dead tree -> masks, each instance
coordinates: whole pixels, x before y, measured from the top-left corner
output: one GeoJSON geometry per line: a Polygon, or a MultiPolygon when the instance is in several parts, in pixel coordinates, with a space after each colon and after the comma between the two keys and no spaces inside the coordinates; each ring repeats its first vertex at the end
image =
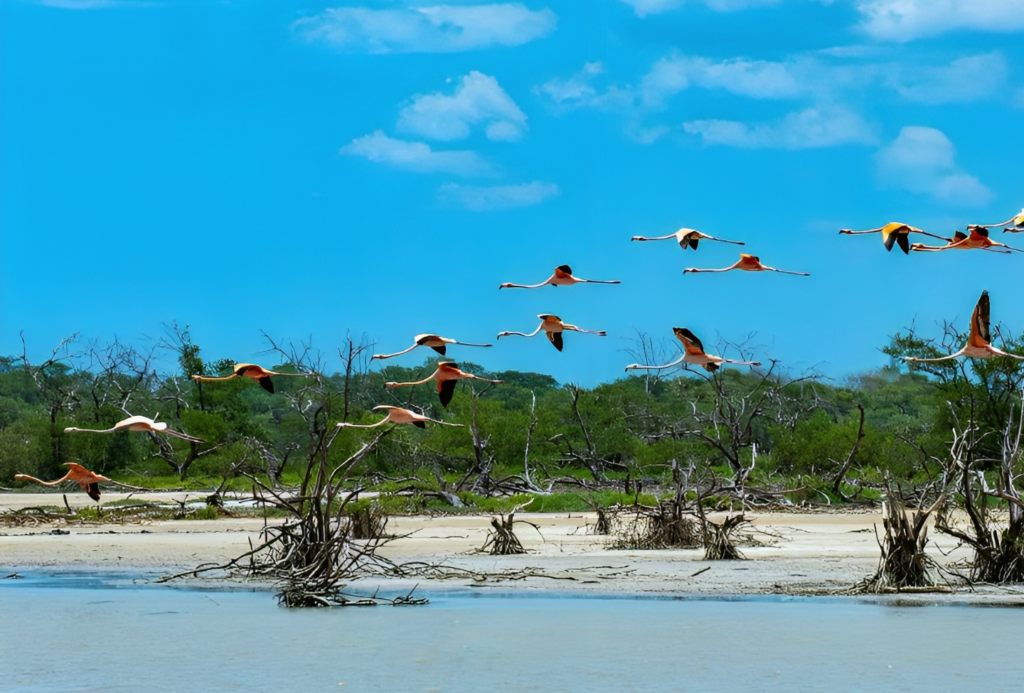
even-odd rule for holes
{"type": "MultiPolygon", "coordinates": [[[[616,537],[612,548],[640,550],[675,548],[699,548],[702,544],[699,517],[694,505],[700,498],[700,492],[696,493],[694,499],[688,499],[687,494],[691,490],[690,481],[695,471],[695,465],[691,462],[685,473],[674,458],[671,462],[674,492],[673,496],[663,499],[653,506],[644,505],[637,501],[632,505],[615,508],[605,520],[609,530],[614,529],[616,537]]],[[[599,512],[599,525],[603,514],[599,512]]]]}
{"type": "Polygon", "coordinates": [[[963,500],[963,508],[968,520],[966,527],[954,522],[949,513],[941,513],[936,520],[936,529],[956,538],[974,551],[969,563],[969,581],[1004,584],[1024,582],[1024,506],[1018,486],[1024,476],[1024,452],[1021,445],[1024,428],[1024,405],[1018,404],[1016,416],[1013,408],[1002,432],[1001,451],[995,488],[990,487],[984,473],[977,469],[978,464],[989,460],[975,460],[973,440],[976,429],[972,424],[961,430],[954,429],[954,440],[949,458],[944,465],[963,500]],[[996,521],[988,500],[1006,503],[1006,525],[996,521]]]}
{"type": "Polygon", "coordinates": [[[858,402],[856,405],[859,411],[859,424],[856,438],[850,453],[833,480],[832,487],[833,493],[845,499],[840,487],[854,460],[864,437],[865,413],[864,407],[858,402]]]}
{"type": "Polygon", "coordinates": [[[570,393],[573,416],[580,430],[584,443],[584,448],[574,446],[569,438],[564,434],[560,433],[549,439],[548,443],[556,446],[561,456],[559,464],[582,466],[590,472],[594,482],[600,484],[606,480],[605,472],[607,468],[625,471],[627,476],[624,486],[629,493],[630,477],[630,467],[622,462],[622,454],[601,455],[596,448],[579,405],[582,389],[572,384],[566,384],[565,389],[570,393]]]}
{"type": "Polygon", "coordinates": [[[925,551],[928,540],[928,519],[945,500],[945,494],[940,494],[935,503],[926,509],[910,510],[904,504],[901,495],[894,490],[890,484],[886,486],[886,502],[883,508],[883,537],[876,536],[881,552],[878,569],[875,574],[855,586],[854,591],[876,593],[935,590],[939,573],[938,565],[925,551]]]}
{"type": "MultiPolygon", "coordinates": [[[[728,375],[728,371],[720,371],[710,376],[702,376],[713,388],[713,398],[711,402],[691,401],[693,425],[683,431],[683,435],[703,442],[725,460],[736,475],[745,475],[750,472],[743,460],[747,451],[755,444],[758,424],[772,416],[778,416],[782,408],[791,404],[790,399],[783,394],[786,388],[816,379],[813,374],[790,380],[774,375],[779,362],[773,360],[769,368],[759,373],[756,381],[750,387],[734,382],[735,377],[728,375]]],[[[742,485],[742,479],[737,479],[737,486],[742,485]]]]}
{"type": "Polygon", "coordinates": [[[54,470],[63,460],[63,437],[57,422],[60,415],[70,412],[80,401],[78,389],[80,382],[75,376],[76,368],[74,364],[80,353],[72,350],[78,339],[78,333],[62,339],[47,358],[34,365],[30,359],[24,333],[19,333],[22,344],[22,354],[19,360],[22,368],[34,384],[47,411],[51,429],[50,434],[50,457],[49,464],[54,470]]]}
{"type": "Polygon", "coordinates": [[[480,551],[492,555],[508,555],[525,554],[526,550],[522,545],[514,530],[515,523],[528,524],[539,532],[539,528],[536,524],[523,520],[515,520],[515,514],[530,504],[532,500],[524,504],[517,506],[507,514],[501,514],[491,519],[491,528],[480,551]]]}
{"type": "MultiPolygon", "coordinates": [[[[291,405],[306,420],[308,441],[301,483],[297,488],[283,489],[266,485],[259,474],[242,471],[253,485],[253,498],[263,505],[276,508],[287,516],[283,523],[265,522],[259,545],[225,564],[200,566],[191,571],[168,577],[163,580],[214,571],[220,571],[271,579],[276,583],[279,602],[288,607],[314,607],[367,603],[348,600],[343,593],[345,582],[375,559],[376,551],[387,540],[383,535],[384,523],[372,521],[361,527],[353,519],[352,506],[361,487],[353,483],[358,465],[394,428],[387,427],[341,462],[332,462],[330,452],[341,431],[352,431],[337,426],[343,395],[331,387],[327,379],[318,376],[304,380],[299,388],[286,394],[291,405]],[[368,535],[361,539],[356,534],[368,535]]],[[[320,356],[308,345],[282,347],[270,339],[271,350],[281,353],[289,362],[307,372],[320,373],[320,356]]]]}

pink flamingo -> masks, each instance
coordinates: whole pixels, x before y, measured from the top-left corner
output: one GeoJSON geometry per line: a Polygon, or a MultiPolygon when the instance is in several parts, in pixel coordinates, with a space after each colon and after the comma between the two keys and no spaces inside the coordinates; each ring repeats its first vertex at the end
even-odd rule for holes
{"type": "Polygon", "coordinates": [[[516,288],[533,289],[542,287],[547,285],[558,286],[567,286],[579,283],[620,284],[620,280],[599,280],[583,279],[573,276],[571,267],[567,265],[561,265],[556,268],[553,275],[543,282],[539,284],[531,285],[524,285],[509,283],[504,283],[499,286],[499,289],[508,288],[516,288]]]}
{"type": "Polygon", "coordinates": [[[683,273],[714,272],[726,272],[734,270],[740,270],[754,272],[769,271],[804,276],[810,276],[809,273],[782,270],[767,266],[762,264],[757,256],[746,254],[741,254],[738,261],[729,267],[718,269],[706,269],[690,268],[684,269],[683,273]]]}
{"type": "Polygon", "coordinates": [[[674,362],[660,366],[652,366],[637,364],[633,364],[626,367],[626,371],[635,369],[646,370],[660,370],[670,368],[684,362],[700,366],[709,372],[713,372],[719,369],[721,364],[728,363],[739,365],[760,366],[761,362],[748,362],[728,359],[718,356],[710,355],[706,353],[700,340],[687,328],[674,327],[673,331],[676,337],[683,344],[684,350],[683,356],[674,362]]]}
{"type": "Polygon", "coordinates": [[[537,315],[542,321],[538,328],[532,333],[527,334],[522,332],[506,331],[497,334],[498,339],[512,335],[523,336],[529,338],[537,335],[540,331],[544,331],[549,340],[558,351],[563,351],[563,331],[575,331],[605,337],[607,332],[586,330],[570,324],[565,323],[557,316],[546,314],[537,315]]]}
{"type": "Polygon", "coordinates": [[[463,371],[458,368],[456,363],[450,362],[438,363],[435,371],[432,375],[420,381],[403,383],[393,382],[387,382],[384,387],[391,389],[402,387],[421,385],[431,381],[436,381],[439,400],[444,407],[448,406],[453,396],[458,380],[469,379],[495,384],[500,384],[504,381],[484,378],[463,371]]]}

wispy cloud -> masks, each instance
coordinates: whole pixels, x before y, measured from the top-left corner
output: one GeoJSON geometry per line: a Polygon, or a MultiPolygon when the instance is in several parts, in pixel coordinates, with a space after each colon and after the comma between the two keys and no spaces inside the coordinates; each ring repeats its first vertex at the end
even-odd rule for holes
{"type": "Polygon", "coordinates": [[[892,90],[906,100],[934,104],[983,100],[1000,92],[1007,80],[1007,59],[998,51],[961,57],[945,64],[931,64],[888,60],[876,50],[861,51],[857,46],[795,55],[779,62],[743,58],[717,59],[673,53],[654,62],[637,86],[626,85],[597,89],[596,82],[604,73],[601,63],[588,63],[583,70],[567,79],[555,78],[536,88],[536,92],[548,97],[553,104],[562,108],[620,108],[653,111],[666,108],[673,97],[689,89],[718,90],[746,98],[762,100],[802,100],[817,103],[843,103],[851,97],[879,89],[892,90]]]}
{"type": "Polygon", "coordinates": [[[439,140],[451,140],[462,139],[470,135],[472,126],[486,123],[486,135],[490,140],[511,141],[519,139],[527,128],[527,117],[501,87],[495,78],[473,70],[464,77],[452,96],[439,93],[413,96],[411,103],[401,111],[398,124],[400,130],[428,138],[439,140]]]}
{"type": "Polygon", "coordinates": [[[998,52],[958,58],[947,66],[894,69],[889,72],[888,84],[908,100],[934,104],[953,102],[968,102],[982,99],[996,92],[1005,83],[1008,69],[1004,56],[998,52]]]}
{"type": "MultiPolygon", "coordinates": [[[[663,13],[678,8],[684,4],[684,0],[620,0],[631,6],[639,17],[663,13]]],[[[754,7],[774,5],[782,0],[700,0],[700,2],[715,11],[728,12],[754,7]]]]}
{"type": "Polygon", "coordinates": [[[560,193],[556,184],[535,181],[527,184],[507,186],[468,186],[452,183],[443,185],[440,190],[442,201],[457,204],[473,211],[490,211],[535,205],[560,193]]]}
{"type": "Polygon", "coordinates": [[[871,128],[857,113],[841,108],[812,108],[800,112],[792,113],[775,123],[761,123],[750,125],[742,122],[721,120],[697,120],[684,123],[682,128],[688,133],[700,136],[705,144],[720,145],[745,148],[805,149],[849,145],[871,145],[877,143],[877,138],[871,128]]]}
{"type": "Polygon", "coordinates": [[[876,161],[880,180],[886,185],[930,196],[936,201],[955,205],[972,206],[984,205],[992,199],[992,192],[975,177],[961,170],[955,163],[955,148],[944,133],[936,129],[917,126],[906,126],[895,140],[876,154],[876,161]]]}
{"type": "Polygon", "coordinates": [[[1024,0],[866,0],[858,4],[857,8],[864,16],[861,28],[874,38],[887,41],[904,42],[957,30],[970,30],[988,32],[1011,32],[1024,29],[1024,0]]]}
{"type": "Polygon", "coordinates": [[[459,52],[495,46],[515,46],[543,37],[554,31],[558,18],[549,8],[533,11],[518,3],[477,5],[444,5],[386,9],[347,7],[327,9],[317,15],[296,21],[292,28],[309,40],[325,42],[349,51],[375,53],[443,52],[459,52]]]}
{"type": "Polygon", "coordinates": [[[777,62],[748,60],[743,58],[715,61],[706,58],[677,55],[673,55],[656,61],[641,83],[640,91],[644,104],[651,106],[660,106],[667,97],[680,92],[692,86],[707,89],[721,89],[737,95],[758,99],[784,99],[797,97],[808,92],[808,85],[799,77],[794,65],[777,62]]]}
{"type": "Polygon", "coordinates": [[[614,109],[631,106],[635,99],[632,88],[624,89],[614,85],[599,90],[595,85],[595,80],[605,72],[602,62],[588,62],[576,73],[568,78],[554,78],[534,89],[534,93],[546,97],[557,107],[563,109],[585,108],[606,109],[614,109]]]}
{"type": "Polygon", "coordinates": [[[341,149],[340,154],[362,157],[370,161],[389,165],[399,168],[422,173],[443,173],[467,176],[490,173],[491,167],[473,151],[435,151],[427,144],[420,142],[410,142],[391,138],[379,130],[370,134],[356,139],[341,149]]]}

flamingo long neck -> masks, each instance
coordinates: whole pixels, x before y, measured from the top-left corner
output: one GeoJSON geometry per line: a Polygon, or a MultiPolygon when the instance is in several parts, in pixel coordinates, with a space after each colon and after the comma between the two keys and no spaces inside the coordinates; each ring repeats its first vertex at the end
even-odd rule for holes
{"type": "Polygon", "coordinates": [[[666,236],[656,237],[651,237],[635,236],[630,240],[639,241],[654,241],[669,240],[677,238],[677,234],[671,234],[666,236]]]}
{"type": "Polygon", "coordinates": [[[69,427],[65,429],[66,433],[72,432],[79,433],[87,433],[102,434],[111,433],[119,430],[115,427],[104,429],[86,429],[74,427],[69,427]]]}
{"type": "Polygon", "coordinates": [[[906,360],[914,362],[920,362],[931,363],[944,361],[954,359],[963,355],[967,347],[966,346],[958,351],[947,356],[937,358],[929,359],[909,357],[906,360]]]}
{"type": "Polygon", "coordinates": [[[406,349],[395,353],[383,355],[373,355],[370,359],[380,359],[380,360],[393,358],[398,356],[403,355],[412,351],[420,346],[419,344],[414,344],[406,349]]]}
{"type": "Polygon", "coordinates": [[[731,271],[739,268],[739,262],[733,265],[725,268],[715,269],[702,269],[696,268],[687,270],[690,272],[697,273],[718,273],[731,271]]]}
{"type": "Polygon", "coordinates": [[[63,477],[54,481],[46,481],[24,474],[16,474],[14,477],[15,480],[28,481],[49,486],[56,486],[68,480],[70,475],[70,472],[63,477]]]}
{"type": "Polygon", "coordinates": [[[192,376],[192,379],[198,381],[220,381],[233,379],[239,376],[236,374],[230,374],[232,375],[218,377],[212,376],[202,376],[198,375],[192,376]]]}
{"type": "Polygon", "coordinates": [[[513,336],[511,335],[522,336],[528,338],[536,336],[543,328],[544,323],[542,322],[534,332],[528,334],[520,332],[506,332],[504,336],[513,336]]]}
{"type": "Polygon", "coordinates": [[[762,364],[759,362],[750,362],[735,360],[719,357],[721,363],[728,363],[736,365],[741,365],[758,366],[762,364]]]}
{"type": "Polygon", "coordinates": [[[1009,225],[1013,225],[1015,221],[1019,215],[1015,215],[1006,221],[996,224],[984,225],[977,225],[984,228],[992,228],[996,227],[1009,225]]]}
{"type": "Polygon", "coordinates": [[[388,383],[389,387],[395,388],[399,387],[414,386],[421,385],[427,383],[436,379],[440,372],[439,370],[435,370],[435,372],[430,376],[424,379],[417,381],[413,382],[401,383],[388,383]]]}
{"type": "Polygon", "coordinates": [[[643,365],[637,364],[638,368],[636,369],[649,370],[661,370],[673,367],[678,365],[686,359],[685,353],[684,356],[671,363],[659,366],[655,366],[643,365]]]}
{"type": "Polygon", "coordinates": [[[377,423],[365,425],[348,423],[343,423],[339,424],[339,427],[361,428],[366,429],[379,427],[389,422],[390,420],[390,415],[389,415],[377,423]]]}

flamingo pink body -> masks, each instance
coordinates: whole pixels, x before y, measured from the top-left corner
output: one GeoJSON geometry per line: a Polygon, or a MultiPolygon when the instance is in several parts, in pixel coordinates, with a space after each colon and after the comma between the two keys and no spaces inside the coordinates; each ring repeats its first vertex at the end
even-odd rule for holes
{"type": "Polygon", "coordinates": [[[111,481],[106,477],[95,473],[76,463],[64,463],[70,469],[63,478],[53,481],[44,481],[25,474],[15,474],[14,480],[27,481],[49,486],[55,486],[67,481],[75,482],[94,500],[99,501],[101,496],[98,484],[101,481],[111,481]]]}

